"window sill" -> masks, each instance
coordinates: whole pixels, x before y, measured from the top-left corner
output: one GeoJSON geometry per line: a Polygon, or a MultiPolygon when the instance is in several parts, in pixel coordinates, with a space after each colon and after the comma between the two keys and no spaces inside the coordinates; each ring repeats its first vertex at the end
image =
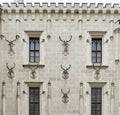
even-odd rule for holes
{"type": "Polygon", "coordinates": [[[94,69],[94,66],[96,68],[107,69],[108,67],[108,65],[100,65],[96,63],[96,65],[95,63],[93,68],[93,65],[86,65],[86,68],[90,69],[94,69]]]}
{"type": "Polygon", "coordinates": [[[46,66],[44,64],[34,63],[29,63],[27,64],[23,64],[23,67],[26,68],[31,68],[33,67],[42,68],[46,66]]]}

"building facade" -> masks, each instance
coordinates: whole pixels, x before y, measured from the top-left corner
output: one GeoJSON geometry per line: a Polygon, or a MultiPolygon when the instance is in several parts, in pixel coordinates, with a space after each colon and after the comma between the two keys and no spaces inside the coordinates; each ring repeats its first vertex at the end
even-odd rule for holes
{"type": "Polygon", "coordinates": [[[62,2],[57,5],[54,2],[49,5],[46,3],[41,4],[37,3],[25,3],[22,2],[18,3],[3,3],[0,7],[0,98],[0,115],[120,115],[120,44],[120,20],[120,11],[119,4],[106,4],[105,6],[101,3],[96,5],[92,3],[89,5],[84,2],[81,6],[78,2],[72,5],[68,2],[65,6],[62,2]]]}

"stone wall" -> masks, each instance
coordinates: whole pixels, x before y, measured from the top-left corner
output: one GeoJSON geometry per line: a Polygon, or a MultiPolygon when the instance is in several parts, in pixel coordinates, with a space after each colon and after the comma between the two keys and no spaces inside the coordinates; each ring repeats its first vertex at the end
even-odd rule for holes
{"type": "MultiPolygon", "coordinates": [[[[0,33],[0,93],[1,96],[0,101],[0,115],[29,115],[29,86],[35,86],[40,87],[40,115],[91,115],[91,87],[102,87],[102,115],[120,115],[120,67],[119,63],[120,55],[120,45],[119,47],[120,39],[120,30],[118,21],[120,11],[119,4],[114,4],[112,7],[111,4],[106,4],[104,7],[101,3],[96,6],[93,3],[88,6],[87,4],[82,4],[81,6],[77,3],[73,6],[68,2],[65,7],[63,3],[59,3],[57,7],[55,3],[51,3],[49,7],[47,3],[40,4],[36,3],[33,5],[30,3],[25,4],[21,3],[18,4],[14,3],[8,4],[4,3],[3,5],[0,5],[2,10],[1,14],[0,27],[1,28],[0,33]],[[91,39],[94,37],[101,37],[103,42],[102,44],[103,48],[103,58],[102,66],[100,70],[99,79],[96,79],[95,71],[92,64],[91,59],[91,39]],[[29,63],[29,37],[36,37],[40,36],[40,64],[33,63],[29,63]],[[61,64],[63,68],[68,68],[69,76],[67,80],[63,79],[63,69],[61,68],[61,64]],[[68,52],[64,52],[64,46],[61,40],[65,41],[69,41],[68,52]],[[36,78],[31,78],[31,68],[37,67],[35,66],[39,67],[35,70],[36,72],[36,78]],[[13,67],[14,75],[13,77],[8,76],[8,72],[7,63],[9,68],[13,67]],[[68,97],[67,103],[63,103],[64,99],[62,94],[68,92],[68,97]],[[11,53],[9,43],[14,40],[13,50],[11,53]]],[[[99,67],[99,63],[95,68],[99,67]]]]}

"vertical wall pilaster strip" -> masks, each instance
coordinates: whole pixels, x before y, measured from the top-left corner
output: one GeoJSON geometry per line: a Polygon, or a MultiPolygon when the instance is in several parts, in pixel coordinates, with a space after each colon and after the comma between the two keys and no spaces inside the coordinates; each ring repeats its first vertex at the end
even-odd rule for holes
{"type": "Polygon", "coordinates": [[[18,80],[17,85],[17,115],[21,115],[20,110],[20,82],[18,80]]]}
{"type": "Polygon", "coordinates": [[[114,21],[112,19],[110,22],[110,30],[108,31],[110,31],[109,35],[111,36],[109,37],[113,37],[113,27],[114,21]]]}
{"type": "Polygon", "coordinates": [[[51,105],[52,107],[51,102],[51,97],[52,99],[51,92],[51,82],[49,80],[48,85],[48,115],[52,115],[51,110],[51,105]]]}
{"type": "Polygon", "coordinates": [[[82,35],[82,20],[79,20],[78,22],[79,28],[78,26],[79,30],[79,35],[82,35]]]}
{"type": "Polygon", "coordinates": [[[116,38],[115,36],[116,40],[116,49],[115,60],[116,60],[120,59],[118,57],[118,52],[119,54],[118,49],[119,42],[118,44],[119,35],[119,31],[116,31],[116,38]]]}
{"type": "Polygon", "coordinates": [[[49,36],[51,36],[50,33],[51,21],[49,18],[47,21],[47,36],[51,37],[49,36]]]}
{"type": "Polygon", "coordinates": [[[83,89],[83,83],[81,81],[80,86],[80,90],[79,101],[80,107],[79,105],[80,115],[83,115],[84,109],[84,102],[83,89]]]}
{"type": "Polygon", "coordinates": [[[111,107],[110,109],[111,111],[111,115],[114,115],[114,83],[112,81],[111,86],[111,105],[110,103],[111,107]]]}
{"type": "Polygon", "coordinates": [[[3,81],[2,84],[2,102],[3,100],[2,104],[3,108],[2,112],[3,114],[1,115],[6,115],[6,109],[5,105],[6,97],[5,85],[5,81],[3,81]]]}

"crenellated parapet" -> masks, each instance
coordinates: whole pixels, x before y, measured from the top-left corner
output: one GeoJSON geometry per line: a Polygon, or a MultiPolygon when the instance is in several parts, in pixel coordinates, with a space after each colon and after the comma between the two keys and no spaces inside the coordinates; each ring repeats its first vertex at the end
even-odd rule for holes
{"type": "Polygon", "coordinates": [[[39,12],[43,13],[45,12],[49,13],[51,12],[60,13],[58,12],[67,13],[79,13],[77,14],[84,13],[88,13],[86,14],[93,13],[118,13],[116,14],[120,13],[120,11],[119,4],[115,4],[111,5],[112,4],[108,3],[105,5],[102,4],[104,3],[98,3],[97,5],[94,3],[90,3],[89,5],[86,3],[82,3],[81,5],[78,3],[74,3],[74,5],[73,5],[70,3],[65,3],[67,4],[62,3],[58,3],[58,5],[55,3],[50,3],[50,5],[47,4],[49,3],[41,3],[43,4],[37,3],[33,3],[35,4],[29,3],[25,3],[27,4],[21,3],[17,3],[19,4],[13,3],[9,4],[7,3],[3,3],[3,5],[0,5],[3,10],[3,12],[10,12],[8,13],[17,12],[21,12],[22,10],[23,14],[25,12],[39,12]]]}

